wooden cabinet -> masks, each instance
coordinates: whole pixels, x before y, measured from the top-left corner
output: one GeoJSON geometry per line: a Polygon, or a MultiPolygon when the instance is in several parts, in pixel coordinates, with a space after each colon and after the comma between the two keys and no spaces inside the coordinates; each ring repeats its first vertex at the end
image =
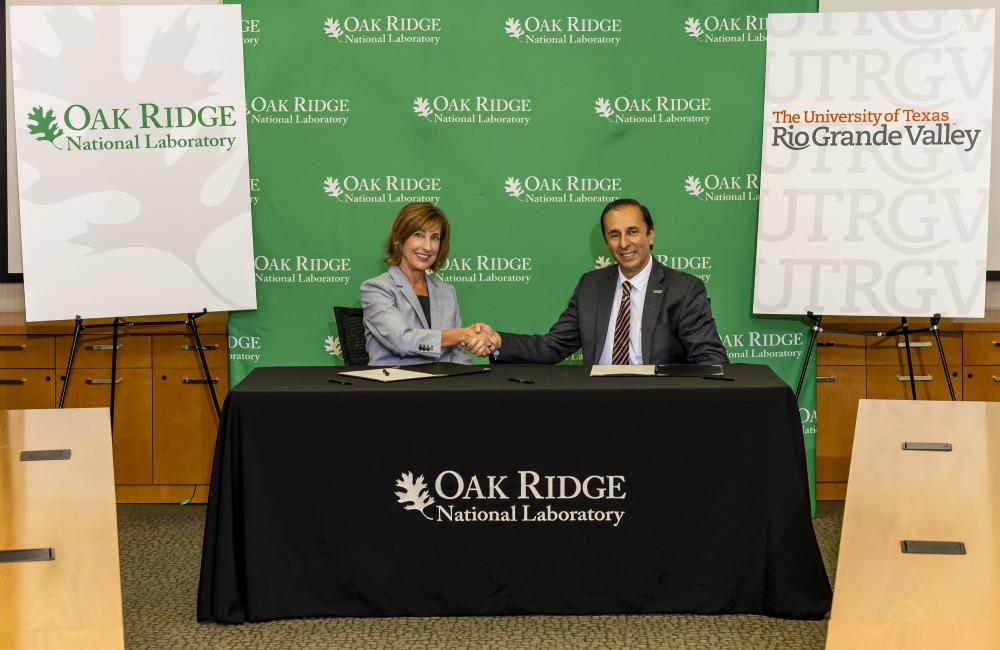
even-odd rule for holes
{"type": "MultiPolygon", "coordinates": [[[[178,502],[193,495],[196,502],[206,502],[218,422],[194,341],[183,325],[128,327],[119,332],[115,380],[116,399],[112,440],[116,489],[119,502],[145,503],[178,502]]],[[[9,314],[0,316],[0,409],[55,408],[62,388],[74,324],[67,322],[32,324],[14,322],[9,314]]],[[[108,406],[110,396],[111,378],[112,335],[109,329],[84,330],[78,344],[66,399],[65,407],[108,406]]],[[[225,314],[209,314],[199,319],[202,342],[221,406],[228,391],[228,358],[225,314]]],[[[183,320],[183,316],[170,316],[156,320],[183,320]]]]}
{"type": "Polygon", "coordinates": [[[864,366],[866,351],[864,337],[840,334],[832,334],[823,332],[818,336],[816,353],[817,357],[817,365],[857,365],[864,366]]]}
{"type": "Polygon", "coordinates": [[[963,378],[963,392],[965,400],[976,401],[1000,401],[1000,365],[995,366],[969,366],[964,369],[963,378]]]}
{"type": "MultiPolygon", "coordinates": [[[[891,365],[905,369],[907,365],[905,342],[903,335],[888,337],[870,338],[867,351],[867,365],[891,365]]],[[[928,366],[941,364],[940,352],[934,335],[930,333],[910,334],[911,359],[914,365],[928,366]]],[[[941,336],[946,358],[950,369],[962,365],[962,334],[958,332],[943,332],[941,336]]]]}
{"type": "Polygon", "coordinates": [[[997,332],[966,332],[963,341],[963,354],[967,365],[979,366],[984,365],[1000,365],[1000,326],[997,332]]]}
{"type": "Polygon", "coordinates": [[[816,480],[818,484],[831,483],[846,483],[847,479],[859,400],[866,396],[866,374],[864,365],[817,366],[817,378],[816,397],[817,403],[816,480]]]}
{"type": "Polygon", "coordinates": [[[6,410],[17,409],[30,409],[51,408],[55,406],[54,378],[55,374],[54,369],[0,369],[0,409],[6,410]]]}
{"type": "MultiPolygon", "coordinates": [[[[912,391],[907,367],[905,363],[901,366],[867,366],[867,390],[866,397],[870,399],[912,399],[912,391]]],[[[914,364],[914,384],[918,400],[951,400],[943,367],[939,364],[914,364]]],[[[962,400],[961,366],[949,366],[956,399],[962,400]]]]}
{"type": "MultiPolygon", "coordinates": [[[[152,465],[152,397],[150,368],[118,368],[116,372],[116,391],[112,438],[115,484],[153,484],[152,465]]],[[[73,408],[108,406],[110,397],[110,368],[82,368],[74,365],[64,407],[73,408]]],[[[58,391],[62,390],[65,369],[64,365],[59,375],[58,391]]]]}
{"type": "MultiPolygon", "coordinates": [[[[843,499],[846,495],[856,416],[860,399],[912,399],[904,336],[900,335],[888,337],[870,337],[822,332],[817,339],[817,457],[816,461],[817,499],[843,499]]],[[[946,400],[950,398],[937,341],[932,332],[910,334],[911,352],[918,399],[946,400]]],[[[964,332],[961,327],[951,324],[948,331],[941,331],[942,342],[957,400],[961,400],[970,380],[965,378],[970,332],[964,332]]],[[[870,319],[861,322],[827,318],[824,326],[855,331],[886,331],[898,326],[898,321],[870,319]]],[[[1000,364],[1000,322],[995,335],[990,335],[981,347],[1000,364]]],[[[913,329],[927,328],[927,321],[910,322],[913,329]]],[[[997,383],[997,399],[1000,399],[1000,383],[997,383]]]]}
{"type": "MultiPolygon", "coordinates": [[[[154,438],[154,482],[158,484],[209,484],[218,422],[195,342],[191,336],[164,336],[157,339],[154,346],[154,370],[153,399],[155,406],[153,415],[154,429],[157,433],[154,438]]],[[[201,340],[220,406],[228,392],[228,372],[225,336],[201,336],[201,340]]]]}
{"type": "Polygon", "coordinates": [[[21,368],[52,368],[54,364],[54,339],[50,336],[0,335],[0,369],[21,368]]]}
{"type": "MultiPolygon", "coordinates": [[[[85,334],[80,336],[74,359],[74,368],[111,368],[113,335],[95,335],[85,334]]],[[[151,368],[151,335],[119,335],[117,343],[118,351],[116,363],[118,368],[151,368]]],[[[65,370],[72,341],[72,336],[56,336],[56,367],[65,370]]]]}
{"type": "Polygon", "coordinates": [[[858,402],[865,394],[866,339],[859,336],[821,332],[817,339],[817,375],[816,396],[817,404],[816,465],[817,499],[844,499],[858,402]]]}

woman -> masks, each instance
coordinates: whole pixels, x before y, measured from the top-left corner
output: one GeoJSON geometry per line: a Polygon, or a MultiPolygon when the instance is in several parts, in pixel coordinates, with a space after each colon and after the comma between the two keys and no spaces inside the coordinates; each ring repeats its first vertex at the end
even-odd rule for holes
{"type": "Polygon", "coordinates": [[[447,258],[450,236],[450,226],[443,212],[432,203],[411,203],[401,209],[393,222],[386,245],[386,261],[390,266],[387,272],[364,282],[361,287],[361,298],[364,314],[366,345],[370,365],[377,366],[414,364],[435,361],[472,363],[465,349],[480,355],[489,354],[493,349],[484,335],[476,333],[476,326],[462,327],[454,286],[426,273],[438,270],[447,258]]]}

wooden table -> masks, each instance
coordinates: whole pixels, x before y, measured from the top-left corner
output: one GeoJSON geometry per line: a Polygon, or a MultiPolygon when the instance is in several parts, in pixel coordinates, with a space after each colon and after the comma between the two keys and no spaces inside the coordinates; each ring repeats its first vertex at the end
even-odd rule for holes
{"type": "Polygon", "coordinates": [[[1000,648],[1000,549],[996,541],[1000,519],[1000,403],[862,400],[859,408],[848,487],[827,649],[918,649],[961,648],[965,650],[1000,648]],[[967,555],[936,555],[902,554],[900,540],[962,541],[966,545],[967,555]],[[952,452],[903,451],[903,442],[948,442],[954,447],[952,452]]]}
{"type": "Polygon", "coordinates": [[[0,550],[53,547],[56,559],[42,562],[0,563],[0,647],[5,650],[63,648],[76,650],[124,648],[122,607],[109,413],[107,408],[83,409],[0,411],[0,550]],[[72,449],[71,460],[20,462],[21,450],[72,449]]]}

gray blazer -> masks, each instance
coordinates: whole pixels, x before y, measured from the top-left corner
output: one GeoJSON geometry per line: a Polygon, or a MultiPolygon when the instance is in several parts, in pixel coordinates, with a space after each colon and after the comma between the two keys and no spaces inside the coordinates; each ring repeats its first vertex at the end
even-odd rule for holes
{"type": "Polygon", "coordinates": [[[418,299],[408,280],[398,266],[390,266],[388,271],[363,283],[360,289],[364,317],[366,348],[371,366],[408,365],[435,361],[465,363],[472,363],[468,355],[458,347],[441,350],[441,330],[460,327],[461,319],[454,287],[432,275],[427,276],[431,310],[431,323],[427,323],[418,299]]]}
{"type": "MultiPolygon", "coordinates": [[[[644,300],[641,332],[643,361],[647,364],[690,363],[728,363],[727,353],[720,339],[703,282],[697,277],[665,267],[654,259],[644,300]]],[[[612,265],[583,275],[575,289],[568,306],[546,335],[526,335],[501,332],[502,342],[496,361],[512,363],[557,363],[582,348],[584,364],[596,364],[604,347],[618,275],[618,266],[612,265]]]]}

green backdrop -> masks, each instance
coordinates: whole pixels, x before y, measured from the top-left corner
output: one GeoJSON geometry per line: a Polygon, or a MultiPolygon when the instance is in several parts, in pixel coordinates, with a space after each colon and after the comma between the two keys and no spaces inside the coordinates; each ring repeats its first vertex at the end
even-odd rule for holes
{"type": "MultiPolygon", "coordinates": [[[[293,4],[244,0],[243,15],[258,310],[230,314],[231,379],[235,384],[256,366],[342,364],[332,305],[359,305],[359,284],[385,270],[381,252],[390,222],[403,203],[424,199],[439,202],[453,225],[451,260],[440,275],[456,285],[464,322],[483,320],[508,331],[543,332],[558,317],[581,273],[609,262],[597,223],[602,206],[614,197],[635,197],[650,207],[656,224],[655,256],[669,265],[703,277],[732,362],[767,363],[794,387],[809,331],[803,319],[755,317],[751,311],[761,137],[767,12],[815,12],[816,0],[609,3],[593,1],[466,3],[437,1],[299,2],[293,4]]],[[[815,449],[815,371],[811,367],[800,404],[812,487],[815,449]]]]}

